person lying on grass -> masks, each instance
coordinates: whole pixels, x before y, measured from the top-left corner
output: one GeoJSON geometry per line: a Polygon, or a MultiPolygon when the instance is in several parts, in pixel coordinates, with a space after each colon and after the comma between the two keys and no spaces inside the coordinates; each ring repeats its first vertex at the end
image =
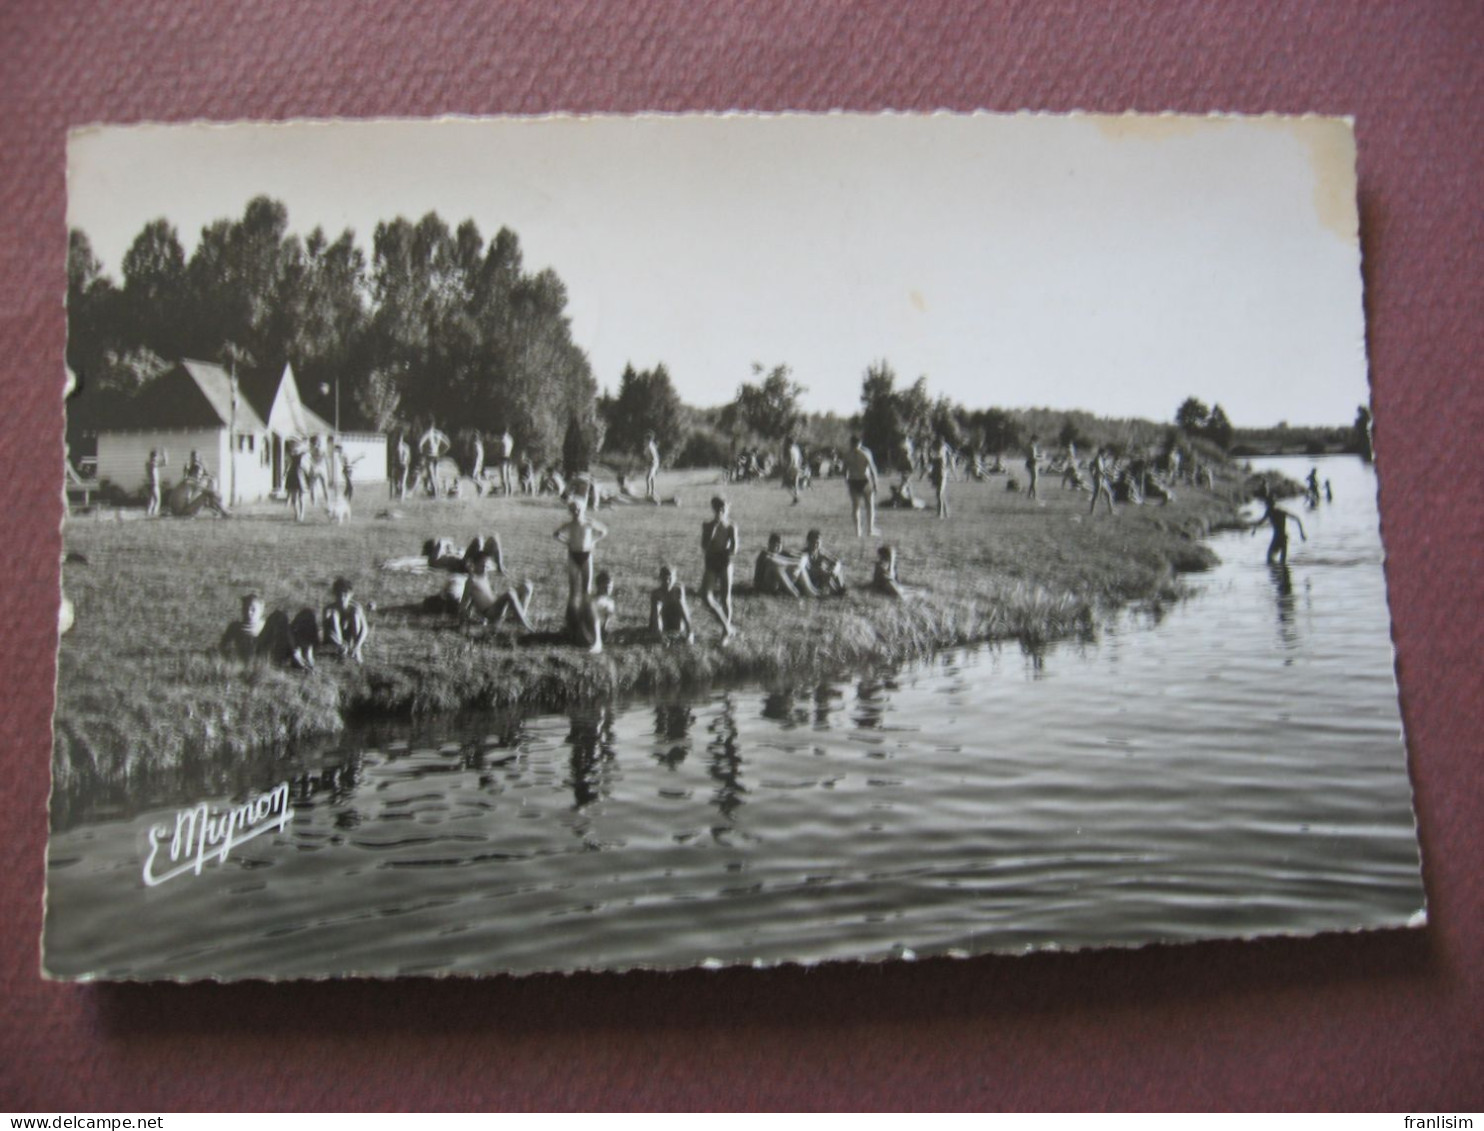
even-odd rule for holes
{"type": "Polygon", "coordinates": [[[823,549],[820,530],[814,529],[808,532],[804,551],[806,572],[811,583],[820,595],[842,594],[845,590],[842,561],[823,549]]]}
{"type": "Polygon", "coordinates": [[[473,560],[458,606],[458,620],[462,627],[485,624],[497,627],[502,623],[507,613],[513,614],[517,622],[528,632],[534,631],[527,615],[535,586],[528,578],[518,587],[507,587],[497,595],[492,584],[490,570],[493,560],[489,555],[480,555],[473,560]]]}
{"type": "Polygon", "coordinates": [[[809,578],[806,556],[788,554],[784,549],[781,535],[773,532],[769,537],[766,549],[759,552],[756,560],[753,581],[754,591],[769,595],[786,595],[798,599],[805,594],[814,597],[821,596],[809,578]]]}
{"type": "Polygon", "coordinates": [[[686,600],[685,588],[677,579],[673,568],[666,563],[659,568],[659,585],[649,593],[651,634],[662,641],[677,638],[690,643],[694,640],[693,624],[686,600]]]}
{"type": "Polygon", "coordinates": [[[722,627],[724,642],[734,636],[732,596],[733,578],[733,561],[739,545],[740,536],[738,528],[730,519],[728,501],[719,495],[710,500],[714,518],[703,523],[701,540],[704,568],[700,589],[703,602],[722,627]]]}
{"type": "Polygon", "coordinates": [[[588,517],[585,506],[579,498],[573,498],[568,505],[570,520],[555,531],[553,537],[566,545],[568,553],[567,572],[569,587],[568,609],[574,610],[592,590],[594,582],[594,570],[593,555],[597,542],[607,536],[608,530],[604,525],[588,517]]]}
{"type": "Polygon", "coordinates": [[[255,592],[242,597],[240,618],[229,623],[219,643],[219,650],[227,656],[245,662],[263,662],[305,670],[312,670],[314,666],[314,646],[318,641],[318,627],[313,609],[302,609],[292,621],[281,609],[269,614],[261,597],[255,592]]]}
{"type": "Polygon", "coordinates": [[[905,473],[901,476],[900,482],[891,486],[891,494],[886,506],[891,509],[925,509],[925,502],[915,497],[909,475],[905,473]]]}
{"type": "Polygon", "coordinates": [[[487,536],[475,536],[465,550],[462,561],[464,571],[472,575],[474,563],[481,557],[488,557],[496,572],[502,575],[506,573],[499,536],[493,533],[487,536]]]}
{"type": "Polygon", "coordinates": [[[603,636],[616,610],[616,604],[612,595],[613,583],[611,575],[605,570],[599,572],[594,580],[594,592],[585,596],[573,614],[572,620],[578,644],[587,646],[590,654],[601,654],[603,650],[603,636]]]}
{"type": "Polygon", "coordinates": [[[332,589],[333,601],[324,609],[322,619],[322,642],[342,658],[347,658],[358,664],[362,662],[362,651],[369,634],[369,621],[365,610],[354,598],[353,585],[342,576],[334,581],[332,589]]]}

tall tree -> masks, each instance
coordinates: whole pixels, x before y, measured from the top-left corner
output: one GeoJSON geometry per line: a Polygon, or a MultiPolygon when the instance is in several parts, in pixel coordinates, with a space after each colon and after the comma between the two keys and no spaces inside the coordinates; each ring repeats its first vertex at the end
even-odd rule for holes
{"type": "Polygon", "coordinates": [[[67,363],[85,388],[102,366],[106,355],[120,348],[121,315],[119,290],[103,272],[87,235],[79,229],[69,231],[67,310],[68,334],[66,352],[67,363]]]}
{"type": "Polygon", "coordinates": [[[1222,406],[1218,403],[1213,405],[1205,423],[1203,432],[1205,436],[1224,450],[1230,446],[1234,429],[1222,406]]]}
{"type": "Polygon", "coordinates": [[[1205,426],[1210,414],[1210,410],[1206,404],[1194,396],[1185,399],[1178,408],[1175,417],[1175,423],[1179,428],[1188,433],[1194,433],[1199,431],[1205,426]]]}
{"type": "Polygon", "coordinates": [[[860,425],[860,432],[863,443],[886,465],[901,449],[904,432],[898,406],[898,396],[895,389],[896,374],[885,359],[873,363],[868,367],[862,382],[860,425]]]}
{"type": "Polygon", "coordinates": [[[607,426],[605,446],[611,450],[637,455],[643,450],[646,433],[653,433],[661,450],[672,454],[677,451],[683,438],[682,404],[665,366],[661,364],[652,369],[636,371],[631,364],[625,367],[616,396],[604,396],[599,403],[601,415],[607,426]]]}
{"type": "Polygon", "coordinates": [[[127,250],[122,263],[123,279],[122,311],[126,326],[124,348],[141,346],[163,357],[180,357],[188,345],[192,314],[185,255],[174,225],[163,219],[158,219],[147,224],[127,250]]]}
{"type": "Polygon", "coordinates": [[[807,389],[791,379],[792,371],[789,366],[780,364],[767,371],[761,363],[754,363],[752,369],[754,376],[763,377],[760,383],[742,382],[732,406],[731,419],[764,440],[776,442],[796,431],[801,419],[798,401],[807,389]]]}

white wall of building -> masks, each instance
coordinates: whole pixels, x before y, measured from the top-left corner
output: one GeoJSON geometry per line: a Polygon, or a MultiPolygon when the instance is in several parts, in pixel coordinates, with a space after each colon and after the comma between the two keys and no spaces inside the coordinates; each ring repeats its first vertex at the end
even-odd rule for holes
{"type": "Polygon", "coordinates": [[[100,482],[108,481],[124,491],[142,495],[147,489],[146,463],[151,449],[160,449],[168,455],[168,463],[162,472],[162,482],[167,488],[180,480],[191,450],[198,450],[211,473],[219,477],[225,454],[225,429],[135,431],[100,431],[97,438],[97,476],[100,482]]]}

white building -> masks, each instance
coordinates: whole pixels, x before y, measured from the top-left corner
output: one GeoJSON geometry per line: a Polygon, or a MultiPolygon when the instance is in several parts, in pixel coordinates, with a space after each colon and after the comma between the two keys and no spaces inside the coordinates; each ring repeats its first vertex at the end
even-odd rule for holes
{"type": "MultiPolygon", "coordinates": [[[[169,459],[162,478],[167,488],[178,480],[192,450],[197,453],[228,503],[259,501],[283,490],[287,441],[320,436],[327,446],[336,436],[333,426],[303,405],[291,367],[287,366],[277,378],[262,374],[241,374],[237,381],[219,364],[184,359],[146,388],[97,433],[97,479],[131,494],[143,494],[147,487],[146,465],[151,450],[160,449],[169,459]]],[[[338,440],[352,463],[355,484],[386,481],[386,438],[379,433],[340,433],[338,440]]]]}

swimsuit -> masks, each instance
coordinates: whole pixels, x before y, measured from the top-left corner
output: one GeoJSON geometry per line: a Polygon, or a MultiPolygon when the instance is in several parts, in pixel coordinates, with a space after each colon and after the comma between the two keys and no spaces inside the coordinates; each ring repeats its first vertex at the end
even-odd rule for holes
{"type": "Polygon", "coordinates": [[[863,478],[861,479],[847,479],[847,484],[850,494],[854,497],[863,496],[869,492],[870,488],[870,480],[863,478]]]}
{"type": "Polygon", "coordinates": [[[572,563],[580,568],[585,567],[591,559],[592,551],[587,551],[569,550],[569,556],[572,563]]]}

